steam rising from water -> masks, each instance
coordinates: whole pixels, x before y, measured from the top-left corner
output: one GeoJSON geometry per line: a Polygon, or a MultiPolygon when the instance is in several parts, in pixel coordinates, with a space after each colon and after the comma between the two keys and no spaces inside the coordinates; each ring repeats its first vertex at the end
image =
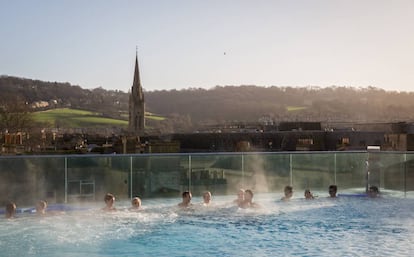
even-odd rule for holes
{"type": "Polygon", "coordinates": [[[269,192],[268,184],[266,179],[266,175],[263,166],[264,168],[264,162],[263,157],[262,157],[258,155],[253,155],[250,157],[254,160],[250,160],[249,163],[251,165],[252,173],[252,189],[258,192],[266,193],[269,192]]]}
{"type": "Polygon", "coordinates": [[[228,194],[236,194],[239,189],[251,189],[255,193],[265,193],[270,192],[267,180],[266,173],[264,168],[265,162],[262,156],[258,155],[246,155],[244,161],[238,159],[233,161],[232,165],[232,169],[226,173],[226,178],[228,190],[228,194]],[[239,162],[245,162],[246,166],[242,166],[239,162]]]}
{"type": "Polygon", "coordinates": [[[165,256],[235,256],[272,255],[277,252],[289,255],[304,255],[327,256],[337,255],[356,256],[381,255],[403,256],[413,250],[412,241],[414,234],[413,212],[414,199],[394,198],[390,199],[340,198],[335,200],[324,198],[308,201],[296,198],[289,202],[278,201],[282,194],[256,194],[254,200],[262,206],[257,209],[239,209],[231,203],[235,196],[213,196],[213,206],[205,207],[199,205],[201,197],[193,197],[194,208],[182,210],[177,208],[178,199],[143,200],[144,211],[138,212],[127,211],[130,202],[117,202],[118,212],[100,212],[101,205],[90,206],[88,211],[69,211],[64,214],[41,217],[25,214],[13,220],[0,219],[0,246],[3,256],[165,256]]]}

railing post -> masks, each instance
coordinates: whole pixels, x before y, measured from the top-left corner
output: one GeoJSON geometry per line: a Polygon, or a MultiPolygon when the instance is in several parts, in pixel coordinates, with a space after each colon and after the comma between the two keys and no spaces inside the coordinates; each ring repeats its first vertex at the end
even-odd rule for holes
{"type": "Polygon", "coordinates": [[[132,190],[133,192],[133,160],[131,155],[130,157],[130,199],[132,199],[133,195],[132,190]]]}
{"type": "Polygon", "coordinates": [[[188,173],[189,172],[188,178],[189,176],[188,185],[188,191],[191,191],[191,179],[192,173],[191,168],[192,170],[191,164],[192,166],[191,161],[191,155],[189,155],[189,160],[188,158],[189,163],[188,165],[189,167],[188,173]]]}
{"type": "Polygon", "coordinates": [[[245,177],[244,172],[244,155],[242,152],[241,157],[241,161],[242,177],[242,188],[243,188],[245,187],[244,178],[245,177]]]}
{"type": "Polygon", "coordinates": [[[404,165],[403,169],[404,173],[404,196],[406,199],[407,195],[407,154],[405,151],[404,156],[404,165]]]}
{"type": "Polygon", "coordinates": [[[334,156],[334,184],[337,185],[337,154],[335,151],[334,156]]]}
{"type": "Polygon", "coordinates": [[[65,157],[64,160],[64,164],[65,180],[65,204],[67,203],[68,199],[67,200],[68,196],[68,178],[67,163],[67,157],[65,157]]]}
{"type": "Polygon", "coordinates": [[[369,185],[369,174],[370,170],[369,165],[370,165],[369,160],[369,154],[367,151],[366,156],[367,156],[366,159],[366,169],[365,173],[367,174],[365,174],[366,184],[365,182],[366,193],[368,193],[369,185]]]}
{"type": "Polygon", "coordinates": [[[290,185],[293,186],[293,159],[292,161],[293,157],[291,153],[289,155],[289,160],[290,176],[290,185]]]}

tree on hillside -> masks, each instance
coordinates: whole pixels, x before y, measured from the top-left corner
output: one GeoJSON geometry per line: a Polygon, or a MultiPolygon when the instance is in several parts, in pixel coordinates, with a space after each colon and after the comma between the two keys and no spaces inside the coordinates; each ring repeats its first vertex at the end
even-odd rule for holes
{"type": "Polygon", "coordinates": [[[9,100],[4,100],[0,104],[0,131],[3,132],[7,131],[10,133],[18,132],[27,131],[33,126],[33,120],[29,111],[29,108],[27,103],[19,98],[15,99],[9,98],[9,100]]]}

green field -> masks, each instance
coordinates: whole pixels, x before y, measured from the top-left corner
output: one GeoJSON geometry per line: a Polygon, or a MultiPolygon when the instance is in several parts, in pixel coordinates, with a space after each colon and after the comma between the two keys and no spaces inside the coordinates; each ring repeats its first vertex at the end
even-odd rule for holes
{"type": "MultiPolygon", "coordinates": [[[[33,114],[33,119],[37,122],[41,122],[46,123],[52,126],[67,127],[71,128],[94,127],[110,126],[127,127],[128,125],[128,120],[115,119],[103,117],[101,113],[99,113],[81,110],[66,108],[58,108],[45,111],[35,112],[33,114]]],[[[165,118],[161,116],[146,112],[145,118],[160,121],[164,120],[165,118]]]]}
{"type": "Polygon", "coordinates": [[[145,114],[145,118],[148,119],[157,120],[155,121],[160,121],[165,120],[165,117],[160,116],[152,113],[146,112],[145,114]]]}
{"type": "MultiPolygon", "coordinates": [[[[145,112],[145,119],[149,119],[157,121],[161,121],[166,119],[165,117],[154,114],[149,112],[145,112]]],[[[127,120],[128,118],[128,113],[123,113],[125,114],[123,114],[119,115],[127,120]]]]}
{"type": "Polygon", "coordinates": [[[292,111],[298,111],[302,110],[307,109],[307,107],[295,106],[288,106],[286,107],[287,111],[291,112],[292,111]]]}
{"type": "Polygon", "coordinates": [[[104,117],[99,113],[92,112],[67,108],[61,108],[57,109],[53,109],[45,111],[37,112],[33,113],[33,117],[36,122],[42,122],[47,123],[53,126],[68,127],[74,128],[87,127],[113,126],[118,126],[125,127],[128,125],[128,121],[124,120],[113,119],[104,117]]]}

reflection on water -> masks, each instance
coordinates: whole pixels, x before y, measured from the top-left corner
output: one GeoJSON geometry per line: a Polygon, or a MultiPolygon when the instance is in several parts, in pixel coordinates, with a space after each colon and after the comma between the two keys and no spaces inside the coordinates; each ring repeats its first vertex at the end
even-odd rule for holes
{"type": "MultiPolygon", "coordinates": [[[[118,203],[118,212],[104,213],[99,210],[100,206],[83,211],[69,211],[64,214],[40,218],[27,214],[13,220],[0,219],[0,240],[1,256],[196,256],[274,256],[278,255],[289,256],[293,255],[302,256],[406,256],[414,251],[414,199],[392,198],[371,199],[358,197],[347,197],[335,199],[321,198],[310,201],[295,199],[289,202],[279,202],[281,195],[255,195],[262,208],[258,209],[240,209],[230,204],[233,199],[229,197],[214,197],[215,206],[205,207],[196,205],[190,210],[179,210],[176,206],[180,199],[143,201],[144,210],[140,212],[128,212],[129,202],[118,203]]],[[[196,202],[202,199],[192,199],[196,202]]]]}

